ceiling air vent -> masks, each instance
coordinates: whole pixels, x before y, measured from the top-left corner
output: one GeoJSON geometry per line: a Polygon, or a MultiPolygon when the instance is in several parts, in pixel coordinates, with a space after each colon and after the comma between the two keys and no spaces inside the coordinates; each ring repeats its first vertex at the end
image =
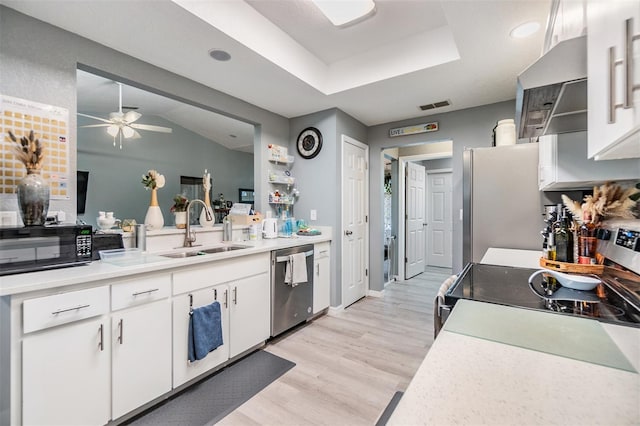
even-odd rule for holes
{"type": "Polygon", "coordinates": [[[450,101],[448,100],[444,100],[446,101],[442,101],[430,104],[425,104],[418,107],[423,111],[425,111],[437,108],[445,107],[450,105],[450,101]]]}

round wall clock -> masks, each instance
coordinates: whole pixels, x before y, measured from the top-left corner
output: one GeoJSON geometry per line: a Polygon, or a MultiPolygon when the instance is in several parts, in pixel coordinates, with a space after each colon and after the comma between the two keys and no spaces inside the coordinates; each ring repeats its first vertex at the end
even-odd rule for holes
{"type": "Polygon", "coordinates": [[[322,137],[321,133],[317,128],[313,127],[308,127],[301,132],[298,137],[297,142],[297,149],[299,153],[303,158],[308,159],[314,158],[320,152],[322,145],[322,137]]]}

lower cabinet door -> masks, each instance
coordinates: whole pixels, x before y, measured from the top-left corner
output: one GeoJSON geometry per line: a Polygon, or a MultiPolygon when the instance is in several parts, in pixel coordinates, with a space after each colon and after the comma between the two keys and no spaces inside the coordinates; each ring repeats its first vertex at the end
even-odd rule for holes
{"type": "Polygon", "coordinates": [[[110,336],[109,322],[98,319],[94,319],[53,328],[41,333],[27,336],[23,339],[22,352],[22,424],[27,425],[103,425],[110,420],[110,336]]]}
{"type": "Polygon", "coordinates": [[[315,260],[315,270],[313,298],[313,313],[315,314],[330,306],[330,258],[326,256],[315,260]]]}
{"type": "Polygon", "coordinates": [[[242,279],[229,284],[230,292],[230,357],[233,357],[258,344],[268,339],[270,335],[270,309],[271,303],[270,299],[271,287],[268,272],[242,279]]]}
{"type": "Polygon", "coordinates": [[[173,388],[177,387],[203,374],[228,360],[229,356],[229,313],[228,309],[230,298],[228,285],[217,285],[217,286],[195,291],[189,294],[184,294],[173,298],[173,388]],[[217,300],[220,304],[222,321],[223,345],[210,352],[205,358],[192,362],[188,361],[188,340],[189,314],[190,304],[195,309],[212,303],[217,300]]]}
{"type": "Polygon", "coordinates": [[[123,415],[171,390],[171,305],[168,299],[112,313],[112,418],[116,419],[123,415]]]}

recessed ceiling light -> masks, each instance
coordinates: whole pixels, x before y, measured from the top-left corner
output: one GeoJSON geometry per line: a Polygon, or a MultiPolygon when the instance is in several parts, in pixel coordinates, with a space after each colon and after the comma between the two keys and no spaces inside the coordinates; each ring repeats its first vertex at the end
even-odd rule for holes
{"type": "Polygon", "coordinates": [[[214,48],[214,49],[209,50],[209,55],[214,59],[218,61],[228,61],[231,59],[231,55],[226,51],[221,49],[214,48]]]}
{"type": "Polygon", "coordinates": [[[335,26],[344,26],[358,20],[365,18],[375,11],[375,3],[371,0],[346,0],[341,1],[337,0],[311,0],[332,23],[335,26]]]}
{"type": "Polygon", "coordinates": [[[525,38],[534,34],[540,29],[540,23],[533,21],[527,22],[517,26],[511,30],[510,35],[513,38],[525,38]]]}

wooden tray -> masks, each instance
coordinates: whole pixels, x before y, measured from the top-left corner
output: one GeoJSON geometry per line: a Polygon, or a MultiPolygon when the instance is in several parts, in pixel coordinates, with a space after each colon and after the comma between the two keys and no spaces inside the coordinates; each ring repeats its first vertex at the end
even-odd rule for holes
{"type": "Polygon", "coordinates": [[[540,258],[540,266],[545,268],[562,272],[572,273],[593,274],[600,274],[604,272],[604,265],[594,265],[571,263],[562,262],[550,260],[544,258],[540,258]]]}

